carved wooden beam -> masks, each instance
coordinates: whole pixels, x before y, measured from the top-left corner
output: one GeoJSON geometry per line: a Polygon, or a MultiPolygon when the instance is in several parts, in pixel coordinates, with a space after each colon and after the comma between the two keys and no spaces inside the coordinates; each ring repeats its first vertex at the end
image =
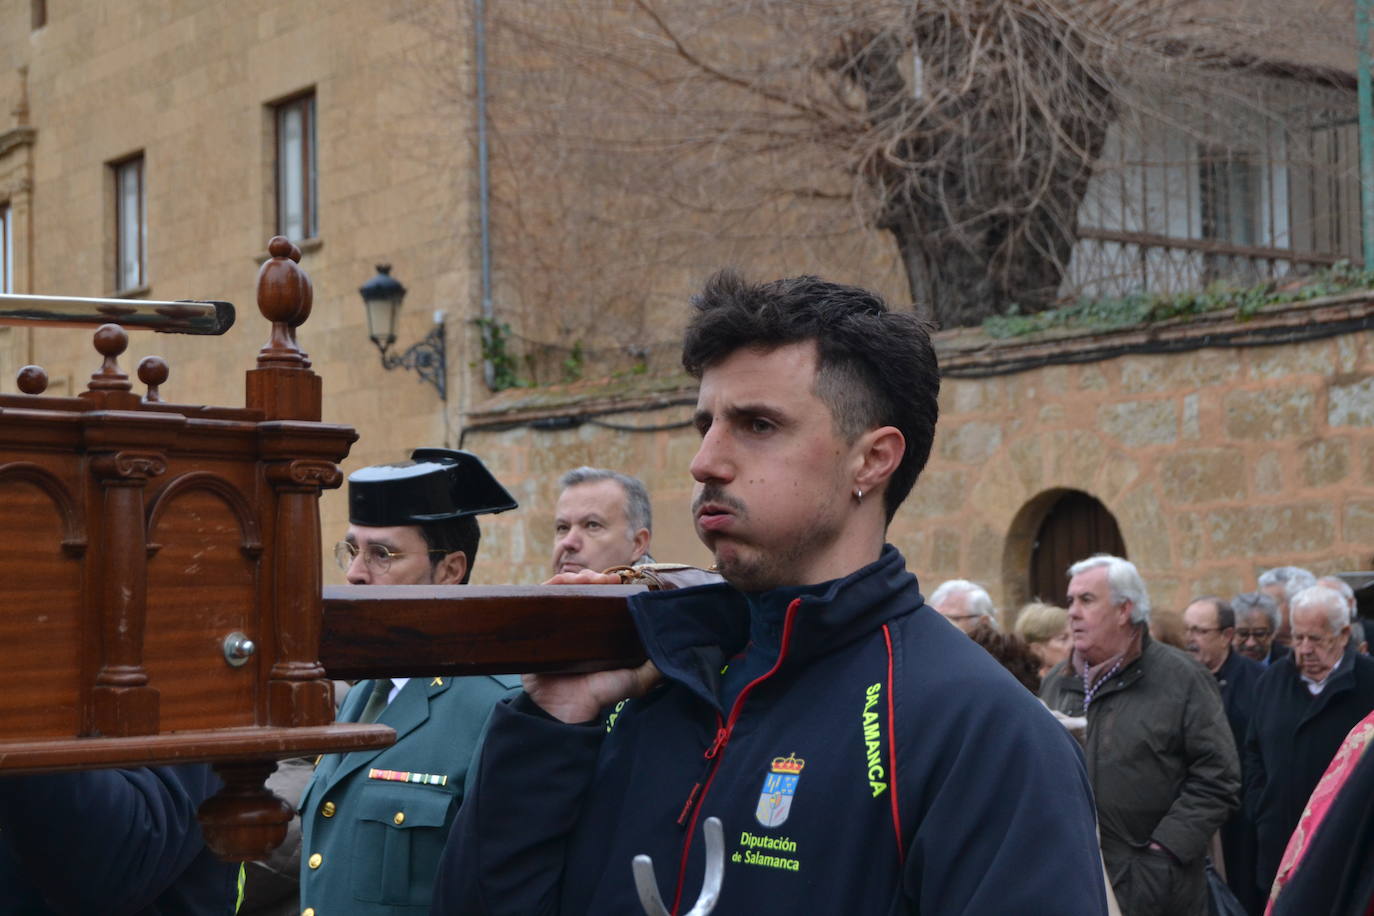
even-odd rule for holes
{"type": "Polygon", "coordinates": [[[603,670],[638,665],[647,657],[626,605],[627,596],[646,590],[644,586],[354,586],[325,588],[320,660],[331,678],[359,678],[603,670]]]}

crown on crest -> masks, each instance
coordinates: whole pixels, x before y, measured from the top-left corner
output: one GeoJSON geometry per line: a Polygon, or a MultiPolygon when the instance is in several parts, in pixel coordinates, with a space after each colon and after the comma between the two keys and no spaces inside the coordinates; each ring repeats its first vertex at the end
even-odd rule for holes
{"type": "Polygon", "coordinates": [[[796,774],[801,772],[805,764],[804,759],[797,758],[793,752],[785,758],[782,757],[774,758],[772,762],[772,772],[796,774]]]}

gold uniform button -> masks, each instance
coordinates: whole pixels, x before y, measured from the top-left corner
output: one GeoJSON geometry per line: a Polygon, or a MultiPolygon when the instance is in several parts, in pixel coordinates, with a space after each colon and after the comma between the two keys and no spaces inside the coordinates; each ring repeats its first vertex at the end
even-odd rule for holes
{"type": "Polygon", "coordinates": [[[404,823],[405,817],[404,813],[399,811],[393,816],[393,821],[396,825],[400,825],[404,823]]]}
{"type": "Polygon", "coordinates": [[[325,818],[333,817],[336,812],[336,805],[331,801],[326,801],[321,807],[321,813],[325,818]]]}
{"type": "Polygon", "coordinates": [[[308,860],[308,864],[311,869],[318,869],[322,863],[322,854],[316,853],[310,856],[308,860]]]}
{"type": "Polygon", "coordinates": [[[307,908],[303,910],[301,916],[315,916],[315,910],[312,908],[307,908]]]}

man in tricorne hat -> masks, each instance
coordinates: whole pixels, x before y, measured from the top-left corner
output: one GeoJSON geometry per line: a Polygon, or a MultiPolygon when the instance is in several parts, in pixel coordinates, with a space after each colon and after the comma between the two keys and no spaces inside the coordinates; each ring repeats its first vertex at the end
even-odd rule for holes
{"type": "MultiPolygon", "coordinates": [[[[521,686],[519,677],[419,677],[361,681],[348,693],[337,720],[345,722],[378,722],[396,729],[397,742],[389,748],[323,756],[301,801],[302,835],[300,905],[303,914],[394,914],[409,906],[427,913],[436,865],[453,818],[462,801],[465,776],[494,702],[521,686]]],[[[426,448],[413,451],[410,461],[364,468],[349,476],[349,528],[334,552],[351,585],[462,584],[468,581],[481,534],[475,515],[513,510],[517,504],[474,455],[461,451],[426,448]]]]}

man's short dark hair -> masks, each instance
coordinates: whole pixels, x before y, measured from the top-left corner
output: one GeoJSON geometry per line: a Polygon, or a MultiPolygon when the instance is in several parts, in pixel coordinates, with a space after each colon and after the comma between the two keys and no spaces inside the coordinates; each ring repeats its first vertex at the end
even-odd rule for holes
{"type": "Polygon", "coordinates": [[[1216,611],[1217,617],[1217,626],[1220,630],[1233,629],[1236,624],[1236,612],[1228,601],[1218,596],[1212,595],[1208,595],[1195,598],[1188,604],[1204,602],[1212,604],[1216,611]]]}
{"type": "Polygon", "coordinates": [[[911,489],[929,457],[938,415],[939,370],[927,323],[910,313],[892,311],[880,296],[860,288],[827,282],[809,275],[752,285],[731,269],[712,275],[699,295],[693,298],[694,313],[684,337],[683,366],[695,379],[743,347],[770,349],[814,340],[819,353],[815,393],[829,407],[837,433],[849,443],[868,430],[887,425],[897,428],[906,440],[905,455],[887,483],[884,508],[889,522],[911,489]]]}
{"type": "Polygon", "coordinates": [[[466,570],[460,584],[467,584],[471,575],[480,542],[480,528],[476,517],[470,515],[446,520],[421,523],[419,529],[430,551],[443,551],[443,553],[430,553],[431,569],[437,567],[447,555],[461,550],[466,556],[466,570]]]}

